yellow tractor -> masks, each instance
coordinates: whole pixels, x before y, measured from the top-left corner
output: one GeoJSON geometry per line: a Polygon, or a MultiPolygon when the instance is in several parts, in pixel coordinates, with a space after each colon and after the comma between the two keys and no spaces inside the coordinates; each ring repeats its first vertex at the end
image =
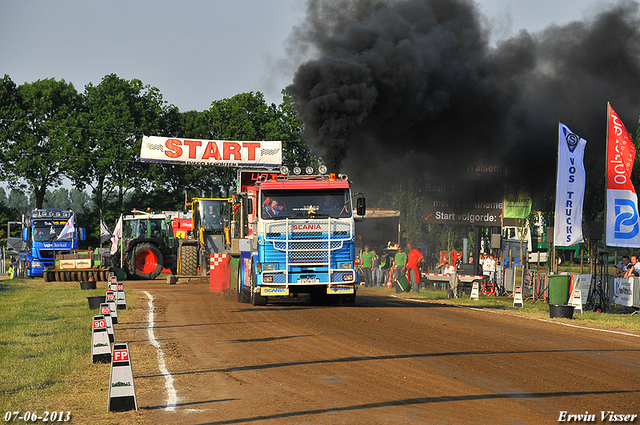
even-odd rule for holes
{"type": "Polygon", "coordinates": [[[191,206],[192,218],[192,227],[187,238],[179,240],[177,274],[184,276],[205,276],[209,274],[210,253],[228,253],[230,246],[230,216],[232,209],[231,198],[193,198],[192,202],[185,204],[185,212],[191,206]]]}

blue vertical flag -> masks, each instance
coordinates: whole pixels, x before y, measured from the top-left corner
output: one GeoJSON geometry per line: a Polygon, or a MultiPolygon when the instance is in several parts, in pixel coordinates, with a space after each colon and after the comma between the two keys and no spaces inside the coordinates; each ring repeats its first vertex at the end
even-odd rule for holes
{"type": "Polygon", "coordinates": [[[559,132],[558,163],[555,214],[554,231],[554,245],[559,246],[568,246],[583,242],[582,222],[583,206],[586,178],[584,163],[584,152],[587,141],[572,132],[567,126],[559,123],[559,132]]]}

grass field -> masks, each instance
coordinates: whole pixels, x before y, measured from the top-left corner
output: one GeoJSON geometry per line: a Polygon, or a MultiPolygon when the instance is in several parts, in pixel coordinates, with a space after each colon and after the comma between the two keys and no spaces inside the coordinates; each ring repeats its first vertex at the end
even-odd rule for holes
{"type": "MultiPolygon", "coordinates": [[[[71,412],[73,424],[136,424],[144,422],[144,410],[139,412],[107,413],[110,364],[92,364],[90,354],[92,317],[98,311],[89,309],[86,297],[104,293],[104,287],[91,291],[81,290],[78,284],[69,282],[45,283],[41,280],[0,280],[0,413],[37,411],[40,416],[46,411],[71,412]]],[[[399,294],[438,302],[497,310],[505,313],[535,318],[549,318],[547,303],[526,301],[523,308],[513,308],[513,299],[505,297],[481,296],[479,301],[472,301],[467,298],[447,299],[445,290],[427,290],[417,294],[399,294]]],[[[601,314],[590,312],[574,315],[571,324],[640,333],[640,315],[631,315],[627,314],[601,314]]],[[[129,323],[145,323],[146,299],[139,292],[127,289],[127,309],[119,312],[119,327],[129,323]]],[[[157,368],[154,348],[149,344],[137,344],[139,352],[132,354],[134,374],[152,374],[157,368]],[[140,352],[148,347],[149,352],[140,352]]],[[[380,289],[381,292],[396,293],[389,289],[380,289]]]]}
{"type": "MultiPolygon", "coordinates": [[[[72,423],[122,423],[123,414],[107,414],[110,364],[91,364],[91,343],[92,317],[97,314],[97,310],[90,310],[86,296],[105,294],[105,287],[94,290],[81,290],[78,283],[46,283],[41,280],[0,280],[0,412],[4,415],[8,412],[37,412],[40,417],[46,412],[63,412],[65,417],[70,411],[72,423]]],[[[134,308],[119,311],[119,322],[126,321],[132,316],[144,314],[142,310],[134,308]]],[[[135,306],[137,297],[135,292],[126,291],[128,306],[135,306]]],[[[124,415],[126,423],[137,423],[136,415],[124,415]]]]}

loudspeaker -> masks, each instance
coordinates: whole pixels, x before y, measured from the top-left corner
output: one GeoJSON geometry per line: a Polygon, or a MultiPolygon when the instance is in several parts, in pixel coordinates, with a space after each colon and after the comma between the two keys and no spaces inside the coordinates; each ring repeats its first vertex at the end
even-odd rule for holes
{"type": "Polygon", "coordinates": [[[501,235],[499,234],[492,234],[491,237],[491,248],[494,249],[500,249],[501,247],[501,235]]]}
{"type": "Polygon", "coordinates": [[[604,223],[602,222],[591,222],[590,229],[590,239],[595,240],[601,240],[603,236],[603,231],[604,223]]]}
{"type": "Polygon", "coordinates": [[[546,231],[545,242],[548,244],[550,244],[554,242],[554,240],[555,232],[554,227],[547,227],[546,231]]]}

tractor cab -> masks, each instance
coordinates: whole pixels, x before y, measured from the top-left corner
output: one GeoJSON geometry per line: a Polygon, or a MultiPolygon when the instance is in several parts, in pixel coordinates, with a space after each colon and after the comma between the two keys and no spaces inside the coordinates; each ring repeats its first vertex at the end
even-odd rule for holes
{"type": "Polygon", "coordinates": [[[177,247],[171,227],[171,219],[165,214],[158,214],[134,210],[132,213],[123,217],[123,247],[125,256],[123,264],[123,268],[130,278],[143,279],[154,279],[161,273],[164,268],[175,270],[176,251],[177,247]]]}

